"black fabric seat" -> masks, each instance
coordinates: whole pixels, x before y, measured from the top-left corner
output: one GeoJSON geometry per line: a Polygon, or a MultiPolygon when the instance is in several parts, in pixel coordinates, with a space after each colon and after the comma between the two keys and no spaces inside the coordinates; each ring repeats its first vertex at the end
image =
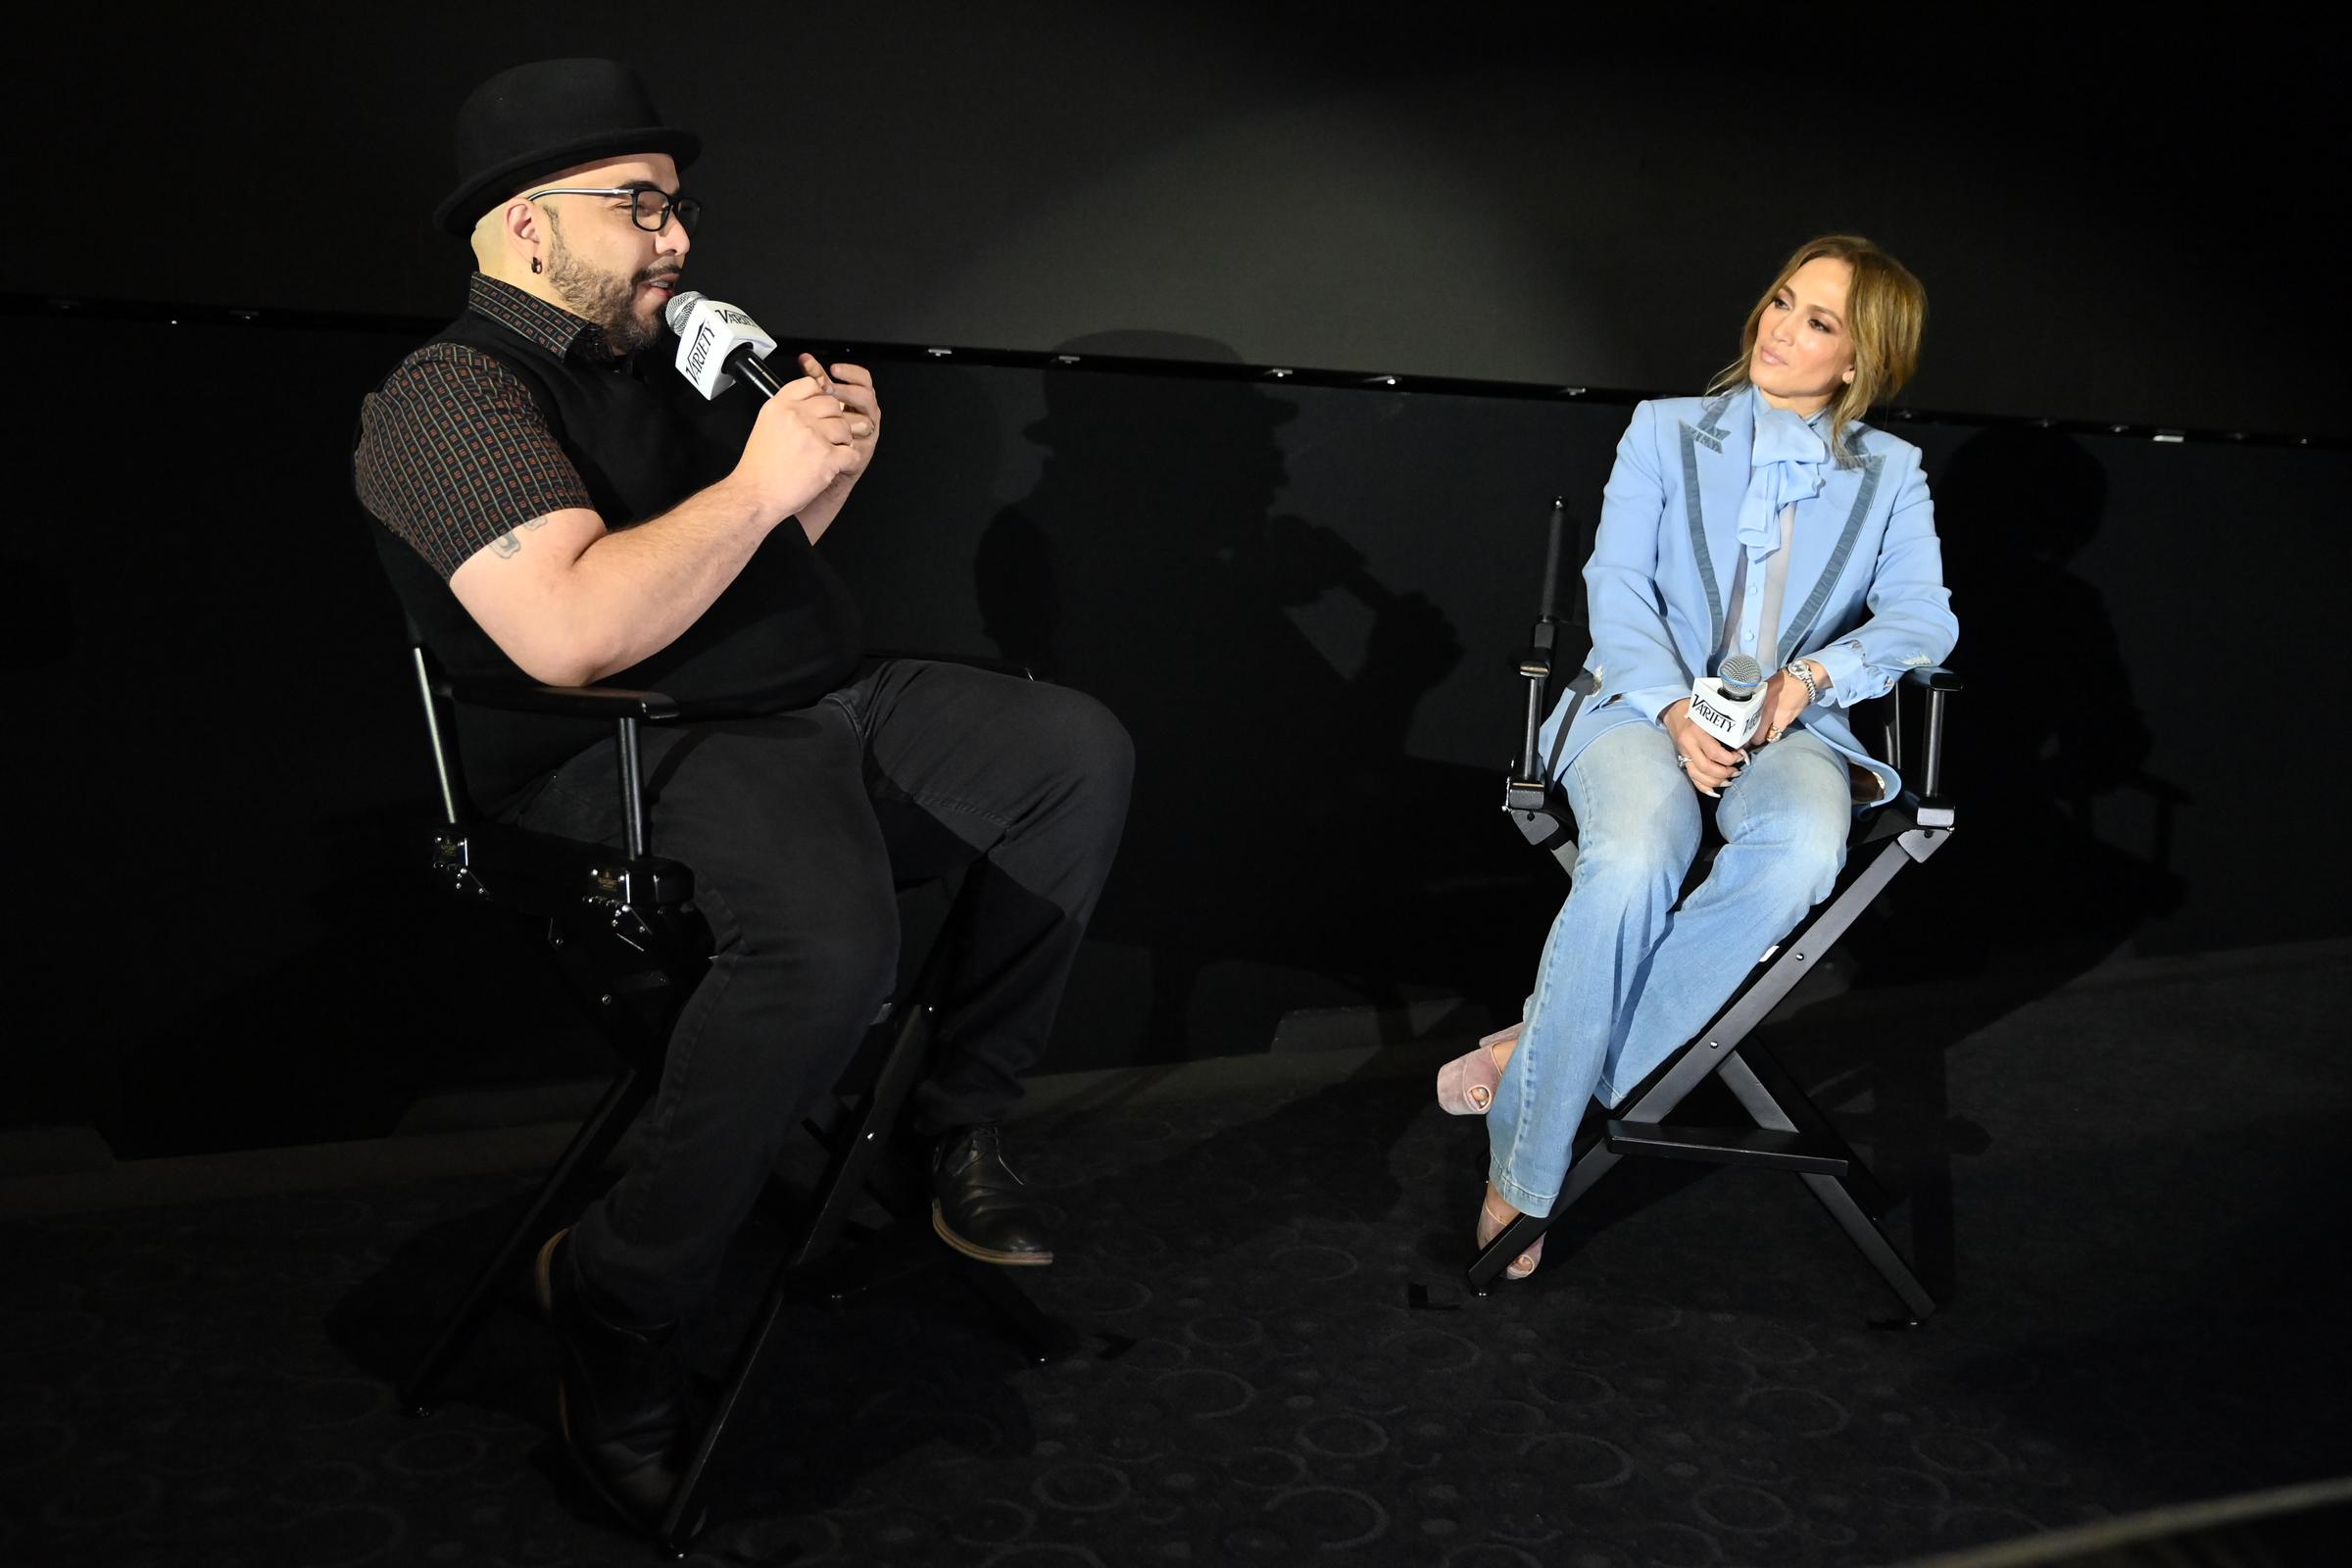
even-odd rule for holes
{"type": "MultiPolygon", "coordinates": [[[[1485,1296],[1504,1269],[1625,1157],[1649,1156],[1784,1171],[1798,1176],[1899,1298],[1908,1324],[1932,1315],[1936,1303],[1883,1228],[1890,1199],[1824,1114],[1763,1046],[1749,1037],[1902,871],[1937,853],[1953,830],[1957,812],[1943,787],[1945,710],[1961,680],[1947,668],[1914,668],[1853,727],[1905,781],[1902,797],[1859,815],[1837,885],[1788,935],[1765,954],[1716,1017],[1610,1110],[1594,1102],[1578,1130],[1566,1182],[1548,1217],[1522,1216],[1507,1225],[1472,1261],[1466,1273],[1472,1292],[1485,1296]],[[1753,1125],[1738,1128],[1697,1127],[1670,1119],[1693,1092],[1711,1079],[1728,1088],[1753,1125]]],[[[1564,616],[1557,609],[1557,581],[1570,525],[1563,501],[1553,500],[1542,606],[1518,670],[1529,686],[1520,760],[1506,785],[1504,809],[1532,845],[1551,851],[1573,876],[1576,849],[1574,816],[1539,751],[1538,727],[1550,708],[1554,670],[1575,669],[1561,689],[1573,704],[1589,700],[1598,684],[1583,664],[1592,643],[1580,595],[1564,616]]],[[[1567,561],[1582,562],[1591,552],[1590,528],[1580,528],[1567,561]]],[[[1703,876],[1717,839],[1699,855],[1685,890],[1703,876]]]]}
{"type": "MultiPolygon", "coordinates": [[[[401,1388],[403,1406],[422,1416],[484,1319],[502,1299],[525,1297],[518,1284],[540,1245],[577,1209],[608,1156],[658,1089],[669,1028],[710,960],[710,933],[695,906],[693,869],[651,851],[638,761],[638,726],[680,719],[679,704],[659,693],[448,677],[418,644],[412,657],[432,744],[444,820],[428,837],[430,873],[454,895],[510,910],[554,962],[621,1062],[613,1080],[401,1388]],[[615,847],[564,840],[482,819],[470,804],[453,745],[456,705],[549,716],[605,720],[614,725],[625,844],[615,847]]],[[[708,1470],[737,1408],[756,1392],[784,1308],[798,1298],[842,1302],[884,1284],[945,1268],[978,1295],[1033,1361],[1042,1362],[1067,1347],[1067,1332],[1042,1314],[1003,1272],[944,1247],[931,1233],[927,1152],[905,1125],[911,1091],[926,1067],[941,949],[936,943],[902,997],[886,1004],[830,1102],[806,1124],[826,1151],[824,1174],[806,1197],[771,1190],[769,1205],[788,1215],[786,1240],[765,1298],[733,1357],[660,1531],[666,1545],[681,1550],[699,1525],[708,1470]],[[853,1212],[870,1200],[891,1217],[884,1227],[858,1225],[853,1212]]]]}

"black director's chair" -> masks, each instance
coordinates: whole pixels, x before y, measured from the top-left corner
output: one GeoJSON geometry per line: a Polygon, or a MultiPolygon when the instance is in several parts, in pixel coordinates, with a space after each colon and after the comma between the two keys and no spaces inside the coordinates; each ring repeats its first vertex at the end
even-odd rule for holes
{"type": "MultiPolygon", "coordinates": [[[[620,1070],[400,1391],[412,1414],[430,1414],[437,1384],[502,1297],[513,1296],[538,1246],[577,1207],[587,1186],[658,1088],[669,1028],[710,960],[710,932],[696,907],[691,868],[652,853],[639,763],[639,725],[680,719],[680,704],[658,692],[536,686],[520,681],[448,676],[413,642],[413,661],[432,748],[444,821],[430,836],[430,872],[453,895],[501,906],[528,923],[621,1061],[620,1070]],[[618,848],[567,840],[482,819],[471,809],[454,748],[456,704],[527,714],[613,723],[624,843],[618,848]]],[[[762,1305],[732,1359],[660,1530],[663,1544],[680,1553],[701,1523],[700,1499],[710,1461],[737,1407],[757,1390],[786,1305],[812,1298],[838,1305],[864,1292],[931,1269],[948,1268],[982,1298],[1035,1363],[1066,1348],[1066,1332],[1042,1314],[1000,1269],[950,1250],[931,1234],[927,1164],[900,1122],[924,1064],[944,944],[935,944],[904,999],[886,1006],[831,1101],[807,1126],[828,1152],[823,1176],[804,1200],[769,1193],[791,1217],[786,1246],[762,1305]],[[869,1199],[892,1220],[877,1230],[853,1217],[869,1199]]]]}
{"type": "MultiPolygon", "coordinates": [[[[1961,681],[1950,670],[1936,667],[1910,670],[1870,720],[1857,715],[1856,734],[1875,738],[1874,754],[1905,776],[1902,797],[1860,816],[1848,845],[1846,862],[1831,895],[1762,958],[1713,1021],[1631,1092],[1617,1110],[1592,1105],[1576,1138],[1568,1179],[1548,1217],[1523,1216],[1506,1226],[1466,1270],[1472,1292],[1484,1296],[1511,1261],[1537,1240],[1623,1157],[1642,1155],[1789,1172],[1798,1176],[1900,1299],[1912,1324],[1930,1316],[1936,1304],[1882,1228],[1889,1199],[1827,1118],[1761,1044],[1747,1039],[1900,871],[1939,850],[1955,824],[1954,803],[1942,793],[1944,708],[1961,681]],[[1754,1125],[1736,1129],[1699,1128],[1669,1120],[1690,1093],[1713,1077],[1736,1097],[1754,1125]]],[[[1566,522],[1564,502],[1553,501],[1541,610],[1519,672],[1529,682],[1522,749],[1506,788],[1505,809],[1532,845],[1551,851],[1573,874],[1576,846],[1571,812],[1539,750],[1538,730],[1550,703],[1550,679],[1565,656],[1581,662],[1591,641],[1581,595],[1566,617],[1556,612],[1556,587],[1566,522]]],[[[1591,670],[1579,667],[1564,688],[1572,705],[1588,700],[1598,686],[1591,670]]],[[[1685,891],[1703,876],[1713,849],[1703,849],[1685,891]]],[[[1590,555],[1591,537],[1579,537],[1577,561],[1590,555]]]]}

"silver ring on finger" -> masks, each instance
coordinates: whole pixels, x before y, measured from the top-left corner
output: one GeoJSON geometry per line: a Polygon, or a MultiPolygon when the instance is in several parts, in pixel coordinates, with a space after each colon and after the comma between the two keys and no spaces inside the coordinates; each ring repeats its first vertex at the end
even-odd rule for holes
{"type": "Polygon", "coordinates": [[[1678,767],[1687,771],[1691,763],[1687,755],[1678,754],[1677,762],[1678,767]]]}

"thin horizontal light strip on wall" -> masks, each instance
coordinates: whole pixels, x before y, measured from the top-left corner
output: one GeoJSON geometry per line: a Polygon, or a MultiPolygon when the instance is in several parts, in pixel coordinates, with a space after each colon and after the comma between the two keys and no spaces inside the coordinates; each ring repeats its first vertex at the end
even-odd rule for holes
{"type": "MultiPolygon", "coordinates": [[[[1674,393],[1626,389],[1320,368],[912,344],[846,343],[823,334],[777,334],[780,341],[799,341],[873,363],[933,363],[997,368],[1102,372],[1285,386],[1626,406],[1674,393]]],[[[448,325],[443,318],[381,314],[230,307],[0,293],[0,316],[89,319],[170,325],[245,325],[271,329],[375,333],[423,340],[448,325]]],[[[2207,444],[2331,450],[2352,449],[2352,438],[2275,431],[2243,431],[2092,419],[2002,416],[1892,407],[1875,411],[1873,422],[1897,425],[1912,422],[1958,426],[2048,429],[2069,434],[2145,440],[2167,445],[2207,444]]]]}

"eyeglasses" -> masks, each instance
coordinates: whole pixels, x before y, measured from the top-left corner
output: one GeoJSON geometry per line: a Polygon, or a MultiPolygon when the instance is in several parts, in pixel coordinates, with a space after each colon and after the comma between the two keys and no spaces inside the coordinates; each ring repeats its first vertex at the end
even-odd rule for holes
{"type": "Polygon", "coordinates": [[[659,234],[665,230],[673,215],[686,232],[691,235],[699,223],[702,205],[697,199],[672,195],[657,188],[643,187],[582,188],[557,187],[531,193],[523,199],[534,201],[550,195],[573,194],[630,199],[630,212],[633,223],[642,230],[659,234]]]}

